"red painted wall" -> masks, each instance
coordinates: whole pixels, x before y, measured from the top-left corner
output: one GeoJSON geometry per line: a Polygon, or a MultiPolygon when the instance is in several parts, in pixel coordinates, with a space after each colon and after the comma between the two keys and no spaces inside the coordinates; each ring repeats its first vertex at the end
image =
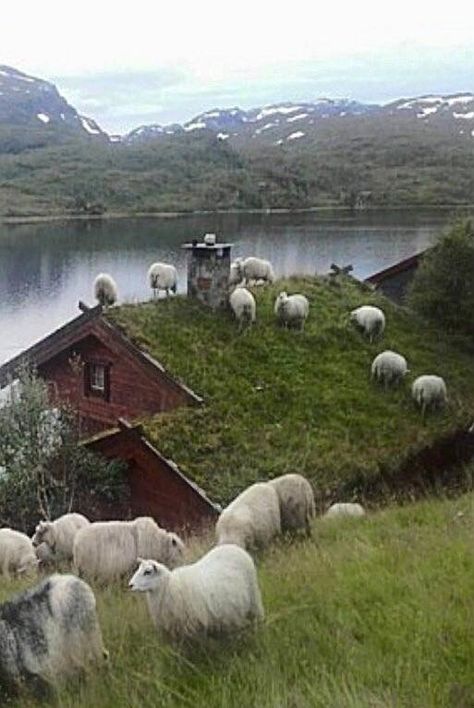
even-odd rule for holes
{"type": "Polygon", "coordinates": [[[38,368],[38,373],[51,384],[52,393],[61,399],[71,402],[78,410],[85,423],[86,431],[91,432],[113,427],[119,417],[132,419],[145,415],[150,415],[170,410],[189,402],[189,397],[157,370],[151,372],[126,348],[112,338],[105,344],[102,340],[104,336],[102,332],[94,333],[93,331],[82,340],[49,360],[38,368]],[[86,396],[84,382],[84,372],[78,376],[74,374],[69,361],[73,353],[80,355],[82,361],[94,361],[110,364],[110,396],[108,401],[90,394],[86,396]]]}

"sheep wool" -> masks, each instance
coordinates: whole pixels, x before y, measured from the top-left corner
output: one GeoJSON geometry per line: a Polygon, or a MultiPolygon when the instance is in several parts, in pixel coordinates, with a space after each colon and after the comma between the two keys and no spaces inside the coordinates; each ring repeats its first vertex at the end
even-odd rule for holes
{"type": "Polygon", "coordinates": [[[89,664],[102,662],[107,655],[103,645],[102,636],[96,612],[96,604],[93,592],[85,582],[73,575],[57,575],[51,576],[33,588],[0,605],[0,650],[1,686],[13,692],[24,682],[32,684],[32,688],[39,688],[84,668],[89,664]]]}
{"type": "Polygon", "coordinates": [[[118,298],[118,291],[117,286],[114,280],[109,274],[101,273],[95,278],[94,285],[94,296],[103,307],[114,305],[118,298]]]}
{"type": "Polygon", "coordinates": [[[365,511],[361,504],[357,503],[333,503],[327,511],[325,515],[326,518],[351,517],[361,517],[365,515],[365,511]]]}
{"type": "Polygon", "coordinates": [[[274,487],[277,493],[279,499],[282,531],[294,532],[302,529],[309,535],[311,532],[311,525],[316,513],[314,494],[310,483],[304,476],[295,473],[291,473],[275,478],[267,483],[274,487]]]}
{"type": "Polygon", "coordinates": [[[447,390],[445,382],[442,377],[435,375],[423,375],[416,378],[412,385],[412,396],[417,405],[421,408],[423,417],[428,409],[435,409],[443,407],[447,402],[447,390]]]}
{"type": "Polygon", "coordinates": [[[241,278],[245,284],[256,283],[258,282],[273,283],[275,279],[273,268],[270,262],[256,257],[248,257],[244,259],[236,259],[235,263],[239,264],[241,278]]]}
{"type": "Polygon", "coordinates": [[[81,514],[75,513],[69,513],[64,515],[53,521],[40,521],[36,528],[35,533],[32,539],[33,545],[37,547],[43,544],[47,544],[56,560],[72,560],[73,556],[73,547],[74,539],[78,531],[82,528],[89,525],[89,520],[81,514]]]}
{"type": "Polygon", "coordinates": [[[250,326],[256,321],[256,302],[251,292],[243,287],[238,287],[234,289],[229,298],[229,303],[234,314],[239,324],[239,332],[245,325],[250,326]]]}
{"type": "Polygon", "coordinates": [[[363,332],[369,339],[372,344],[374,338],[381,336],[383,334],[385,327],[385,316],[382,310],[377,307],[369,305],[364,305],[353,310],[350,314],[350,318],[363,332]]]}
{"type": "Polygon", "coordinates": [[[37,572],[38,562],[31,539],[27,535],[15,530],[8,528],[2,528],[0,531],[0,573],[9,579],[11,573],[16,575],[27,574],[33,574],[37,572]]]}
{"type": "Polygon", "coordinates": [[[184,548],[184,544],[177,534],[162,529],[149,517],[140,517],[132,521],[112,521],[92,523],[78,532],[74,541],[73,551],[74,567],[78,573],[88,578],[93,578],[101,582],[107,582],[116,580],[131,572],[138,556],[144,555],[173,567],[180,562],[184,548]]]}
{"type": "Polygon", "coordinates": [[[292,326],[303,330],[306,319],[309,313],[309,302],[305,296],[300,294],[296,294],[288,296],[286,292],[281,292],[278,296],[275,302],[274,311],[280,323],[287,327],[292,326]]]}
{"type": "Polygon", "coordinates": [[[273,538],[281,533],[281,526],[280,503],[278,495],[274,486],[264,483],[257,483],[247,488],[230,503],[221,513],[216,524],[217,544],[235,544],[247,549],[258,547],[267,547],[273,538]]]}
{"type": "Polygon", "coordinates": [[[152,560],[140,560],[140,565],[129,584],[131,590],[146,592],[149,613],[157,629],[173,640],[193,639],[209,636],[233,633],[263,619],[264,613],[255,565],[248,553],[238,546],[229,544],[215,547],[197,562],[170,571],[164,566],[152,560]]]}
{"type": "Polygon", "coordinates": [[[167,298],[170,291],[176,294],[177,286],[177,273],[176,269],[173,265],[158,262],[151,265],[148,271],[148,279],[150,287],[153,291],[154,298],[156,297],[160,290],[165,290],[167,298]]]}
{"type": "Polygon", "coordinates": [[[400,383],[409,371],[407,365],[406,359],[401,355],[390,350],[386,350],[375,357],[371,366],[371,378],[387,387],[392,384],[396,385],[400,383]]]}

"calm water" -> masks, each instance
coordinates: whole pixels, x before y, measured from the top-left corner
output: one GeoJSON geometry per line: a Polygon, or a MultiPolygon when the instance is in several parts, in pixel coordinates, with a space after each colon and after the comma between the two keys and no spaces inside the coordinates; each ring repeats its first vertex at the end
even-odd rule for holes
{"type": "Polygon", "coordinates": [[[79,313],[77,306],[79,298],[93,305],[92,284],[97,273],[104,271],[113,275],[119,286],[120,301],[137,301],[150,297],[145,274],[151,262],[160,260],[175,264],[179,273],[179,292],[186,290],[186,257],[179,245],[209,231],[215,232],[224,240],[234,243],[233,256],[257,255],[271,260],[278,275],[325,273],[333,262],[342,265],[353,263],[356,276],[363,278],[426,247],[432,243],[449,217],[447,213],[430,213],[399,212],[351,215],[318,214],[290,215],[213,215],[172,219],[146,219],[0,226],[0,364],[79,313]]]}

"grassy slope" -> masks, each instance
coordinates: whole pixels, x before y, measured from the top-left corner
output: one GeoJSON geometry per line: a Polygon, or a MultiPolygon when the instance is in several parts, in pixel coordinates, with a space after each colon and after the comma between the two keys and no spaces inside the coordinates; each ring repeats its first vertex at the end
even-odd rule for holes
{"type": "MultiPolygon", "coordinates": [[[[265,625],[254,635],[226,645],[216,644],[191,651],[173,650],[161,641],[150,625],[143,597],[131,596],[119,588],[97,591],[100,618],[111,659],[111,668],[80,685],[63,690],[57,703],[64,708],[153,708],[159,706],[257,707],[262,708],[398,708],[465,707],[474,705],[474,635],[472,631],[474,572],[474,496],[470,494],[453,501],[431,501],[380,512],[361,520],[328,521],[317,519],[312,540],[274,546],[258,564],[266,616],[265,625]]],[[[10,594],[11,586],[0,584],[0,600],[10,594]]],[[[36,705],[22,697],[21,708],[36,705]]]]}
{"type": "Polygon", "coordinates": [[[111,316],[171,371],[204,397],[206,404],[203,408],[184,408],[146,422],[146,426],[161,452],[173,459],[213,497],[226,502],[249,483],[295,470],[311,478],[319,494],[331,494],[350,483],[356,494],[358,480],[376,478],[382,469],[393,469],[411,453],[419,449],[444,432],[470,422],[474,405],[474,372],[472,368],[472,353],[454,348],[448,337],[422,323],[412,314],[349,283],[340,288],[328,286],[322,279],[305,278],[282,281],[267,289],[256,289],[258,323],[251,332],[239,335],[230,313],[214,313],[183,297],[164,302],[125,306],[114,310],[111,316]],[[383,349],[394,349],[406,355],[411,369],[410,380],[422,373],[439,373],[446,378],[451,402],[445,414],[429,416],[425,424],[411,402],[408,382],[398,391],[385,392],[368,380],[371,359],[383,349]],[[272,309],[275,296],[282,289],[305,293],[312,302],[305,334],[277,328],[272,309]],[[347,323],[347,313],[356,306],[368,302],[380,303],[387,315],[387,327],[383,342],[370,344],[347,323]]]}

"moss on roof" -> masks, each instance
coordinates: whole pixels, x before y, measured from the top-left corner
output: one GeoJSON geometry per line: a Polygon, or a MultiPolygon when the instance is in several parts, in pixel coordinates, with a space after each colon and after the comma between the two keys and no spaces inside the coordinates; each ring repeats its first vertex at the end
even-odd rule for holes
{"type": "Polygon", "coordinates": [[[394,469],[408,457],[442,435],[471,424],[474,407],[474,379],[473,352],[465,340],[456,340],[426,324],[412,313],[365,289],[349,278],[337,286],[328,284],[327,279],[306,277],[282,280],[269,287],[253,289],[257,300],[257,324],[252,330],[240,335],[230,312],[214,312],[185,297],[114,308],[109,315],[140,346],[148,351],[172,373],[205,399],[204,406],[184,408],[143,421],[147,432],[163,454],[171,458],[214,499],[226,502],[246,485],[254,481],[297,470],[310,478],[321,493],[333,493],[338,489],[378,477],[383,470],[394,469]],[[410,397],[410,382],[421,373],[435,373],[445,377],[451,402],[445,413],[429,415],[423,422],[410,397]],[[392,349],[406,356],[411,372],[399,390],[386,391],[369,380],[370,365],[374,356],[385,349],[392,349]],[[291,293],[302,292],[310,299],[311,308],[304,334],[277,327],[273,313],[274,298],[283,289],[291,293]],[[386,312],[387,324],[383,340],[371,344],[347,321],[350,310],[361,304],[377,304],[386,312]]]}

